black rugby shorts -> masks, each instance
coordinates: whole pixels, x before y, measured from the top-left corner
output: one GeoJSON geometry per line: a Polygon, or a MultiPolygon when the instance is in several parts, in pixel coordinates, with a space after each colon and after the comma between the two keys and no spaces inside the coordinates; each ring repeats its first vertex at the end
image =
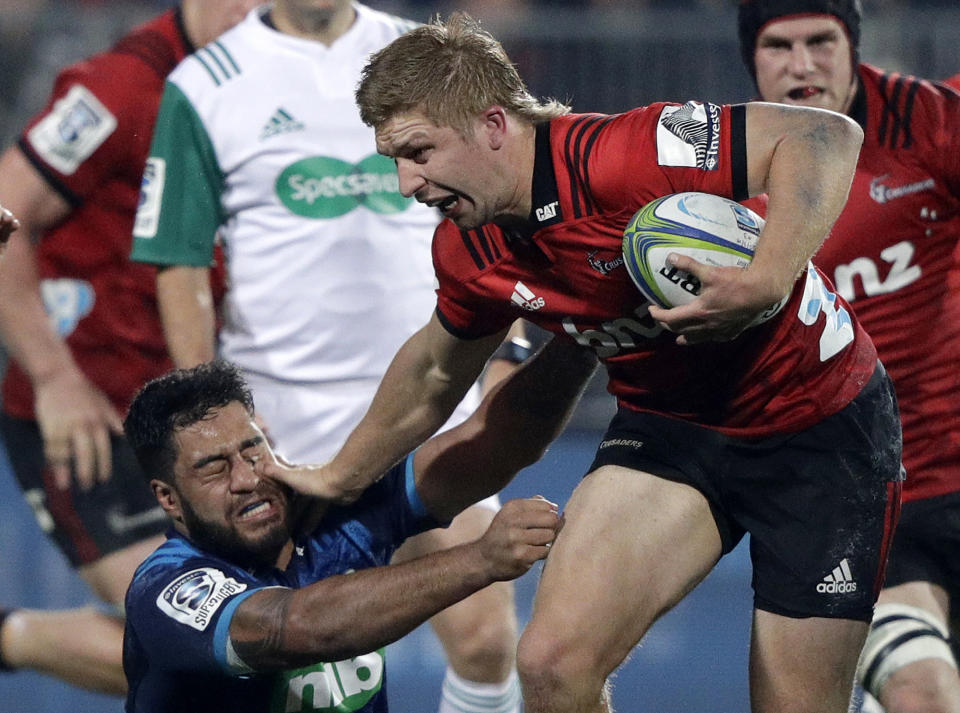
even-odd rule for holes
{"type": "Polygon", "coordinates": [[[749,531],[755,607],[790,617],[830,617],[869,621],[882,582],[892,534],[898,518],[902,480],[900,423],[893,386],[880,363],[867,385],[847,407],[804,431],[759,439],[739,439],[683,421],[621,408],[612,420],[589,471],[615,464],[693,486],[707,498],[727,554],[749,531]]]}
{"type": "Polygon", "coordinates": [[[111,434],[113,472],[109,480],[85,492],[73,481],[70,490],[60,490],[53,481],[52,472],[46,468],[41,434],[37,423],[0,414],[0,429],[14,473],[39,525],[54,541],[74,567],[92,563],[107,555],[152,536],[164,533],[171,523],[158,503],[130,447],[123,438],[111,434]]]}

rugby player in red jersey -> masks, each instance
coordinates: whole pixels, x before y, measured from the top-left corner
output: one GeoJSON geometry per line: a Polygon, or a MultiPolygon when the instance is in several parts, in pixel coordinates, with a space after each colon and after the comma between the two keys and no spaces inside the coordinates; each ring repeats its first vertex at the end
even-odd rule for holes
{"type": "Polygon", "coordinates": [[[858,681],[892,713],[960,711],[960,679],[949,641],[951,620],[960,590],[960,393],[957,372],[960,361],[960,309],[955,291],[960,269],[954,258],[960,236],[960,96],[941,85],[858,62],[861,12],[857,0],[751,0],[740,5],[740,42],[744,60],[764,101],[834,110],[855,119],[866,134],[847,203],[815,260],[854,309],[895,384],[902,419],[904,481],[902,516],[892,544],[886,578],[858,671],[858,681]]]}
{"type": "MultiPolygon", "coordinates": [[[[153,270],[128,260],[142,173],[166,74],[185,56],[222,33],[258,3],[252,0],[187,1],[133,30],[110,49],[61,70],[46,107],[29,122],[17,142],[0,156],[0,196],[22,223],[0,263],[0,337],[13,359],[3,383],[3,410],[0,427],[15,474],[39,521],[99,598],[120,608],[136,565],[163,541],[166,519],[142,479],[133,454],[122,438],[121,418],[139,386],[171,368],[156,307],[153,270]]],[[[28,668],[46,672],[83,687],[121,695],[126,689],[121,663],[122,616],[90,608],[57,612],[18,610],[0,615],[0,668],[28,668]]]]}
{"type": "Polygon", "coordinates": [[[865,638],[899,501],[900,433],[894,394],[871,342],[819,272],[807,264],[842,208],[863,134],[853,122],[835,113],[770,105],[656,104],[617,115],[569,114],[569,107],[532,98],[499,43],[469,18],[458,14],[400,37],[370,59],[357,93],[362,118],[376,129],[379,150],[397,162],[401,192],[440,209],[447,218],[435,232],[433,251],[439,284],[436,314],[396,355],[368,414],[330,464],[277,475],[324,496],[349,501],[384,468],[433,432],[475,377],[511,322],[520,315],[600,356],[620,406],[589,471],[566,507],[566,521],[545,567],[531,621],[520,641],[518,660],[527,711],[603,711],[608,705],[606,681],[657,617],[681,600],[750,531],[756,597],[750,681],[754,711],[846,711],[859,649],[865,638]],[[692,189],[740,199],[768,191],[768,221],[750,268],[710,268],[678,255],[675,264],[703,281],[702,296],[685,306],[664,311],[648,304],[631,283],[621,260],[621,233],[636,210],[658,196],[692,189]],[[776,319],[746,330],[753,317],[788,294],[791,299],[776,319]]]}

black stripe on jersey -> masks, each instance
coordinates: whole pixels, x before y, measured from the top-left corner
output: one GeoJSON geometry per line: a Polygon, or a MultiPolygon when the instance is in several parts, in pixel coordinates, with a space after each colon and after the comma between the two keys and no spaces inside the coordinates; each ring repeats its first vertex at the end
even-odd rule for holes
{"type": "Polygon", "coordinates": [[[490,226],[484,226],[481,228],[486,239],[485,246],[485,251],[492,254],[489,256],[491,263],[500,259],[501,253],[493,234],[490,226]]]}
{"type": "Polygon", "coordinates": [[[590,188],[589,170],[588,169],[590,154],[594,144],[604,128],[615,118],[612,115],[603,119],[593,131],[586,143],[583,152],[582,177],[585,193],[588,198],[589,208],[590,213],[596,212],[590,188]]]}
{"type": "Polygon", "coordinates": [[[471,237],[471,233],[479,233],[479,231],[472,231],[460,230],[460,234],[463,242],[478,269],[482,269],[486,267],[486,264],[473,242],[471,237]]]}
{"type": "Polygon", "coordinates": [[[911,130],[912,114],[915,99],[920,86],[920,82],[916,80],[912,80],[905,101],[903,126],[904,128],[904,139],[902,145],[903,148],[909,148],[912,144],[913,139],[911,130]]]}
{"type": "Polygon", "coordinates": [[[83,199],[71,190],[51,169],[35,152],[25,137],[21,136],[17,143],[19,147],[27,159],[44,178],[48,184],[70,204],[73,209],[77,209],[83,205],[83,199]]]}
{"type": "Polygon", "coordinates": [[[561,222],[563,218],[553,158],[551,139],[551,125],[549,121],[538,123],[535,128],[535,153],[531,195],[531,210],[528,220],[530,227],[530,234],[541,228],[561,222]],[[552,206],[552,210],[545,210],[548,206],[552,206]]]}
{"type": "Polygon", "coordinates": [[[913,107],[916,95],[921,83],[913,77],[897,76],[893,83],[892,90],[889,86],[891,75],[885,75],[880,79],[879,89],[883,103],[883,110],[878,131],[878,143],[889,148],[907,148],[911,145],[913,140],[911,128],[913,107]],[[906,86],[905,99],[900,99],[906,86]]]}
{"type": "Polygon", "coordinates": [[[481,338],[489,335],[480,335],[472,334],[458,328],[449,321],[440,310],[438,306],[435,310],[435,314],[445,330],[453,336],[462,340],[471,340],[481,338]]]}
{"type": "Polygon", "coordinates": [[[741,104],[731,106],[731,150],[730,148],[732,186],[734,200],[741,201],[749,198],[747,163],[746,120],[745,118],[746,106],[741,104]]]}
{"type": "Polygon", "coordinates": [[[585,180],[580,171],[582,156],[582,145],[584,136],[590,128],[606,117],[597,115],[588,115],[576,120],[567,135],[565,143],[565,158],[570,170],[570,184],[571,200],[575,219],[593,212],[593,207],[587,203],[592,203],[585,180]]]}
{"type": "Polygon", "coordinates": [[[487,231],[487,226],[482,226],[477,230],[478,242],[487,260],[487,264],[491,264],[494,262],[493,243],[491,238],[487,231]]]}

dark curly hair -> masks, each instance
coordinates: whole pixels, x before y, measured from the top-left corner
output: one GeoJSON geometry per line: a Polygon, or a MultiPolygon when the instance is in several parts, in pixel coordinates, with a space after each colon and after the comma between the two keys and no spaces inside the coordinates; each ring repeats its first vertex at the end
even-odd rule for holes
{"type": "Polygon", "coordinates": [[[254,413],[252,394],[237,367],[227,361],[217,360],[189,369],[176,369],[147,383],[134,398],[124,422],[124,432],[148,480],[158,479],[169,483],[173,482],[173,466],[178,454],[173,440],[174,432],[204,419],[211,411],[235,401],[241,403],[250,414],[254,413]]]}

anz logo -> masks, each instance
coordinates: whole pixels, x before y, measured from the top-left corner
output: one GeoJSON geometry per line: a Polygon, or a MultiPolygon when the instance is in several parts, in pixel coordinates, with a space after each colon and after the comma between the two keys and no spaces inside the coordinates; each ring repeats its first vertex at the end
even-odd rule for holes
{"type": "Polygon", "coordinates": [[[561,323],[564,331],[582,346],[593,349],[599,358],[603,359],[615,356],[623,351],[638,348],[638,339],[654,339],[663,332],[664,328],[653,320],[648,313],[649,303],[644,303],[636,308],[631,317],[624,317],[602,323],[599,329],[578,330],[571,317],[564,317],[561,323]]]}
{"type": "Polygon", "coordinates": [[[847,264],[837,266],[834,271],[834,282],[836,290],[849,302],[853,302],[856,296],[855,279],[859,278],[862,285],[864,297],[871,297],[894,292],[907,286],[921,278],[922,271],[919,265],[911,264],[916,249],[910,241],[902,241],[883,250],[880,255],[883,261],[891,266],[885,279],[881,280],[878,265],[872,258],[860,257],[847,264]]]}

